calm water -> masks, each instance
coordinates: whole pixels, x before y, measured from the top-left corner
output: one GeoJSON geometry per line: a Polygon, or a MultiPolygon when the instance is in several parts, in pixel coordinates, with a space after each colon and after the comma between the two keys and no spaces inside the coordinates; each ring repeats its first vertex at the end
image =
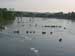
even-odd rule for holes
{"type": "Polygon", "coordinates": [[[50,19],[46,18],[48,19],[42,18],[36,18],[22,17],[24,18],[17,17],[13,24],[5,26],[7,27],[7,28],[1,32],[0,33],[0,56],[75,56],[75,22],[69,21],[71,20],[59,19],[50,19]],[[53,25],[62,26],[61,28],[57,27],[56,28],[48,27],[42,27],[46,25],[50,25],[49,26],[53,25]],[[13,32],[17,30],[21,31],[19,32],[21,33],[15,33],[13,32]],[[59,40],[61,37],[62,39],[62,40],[60,43],[59,40]],[[42,32],[46,32],[46,34],[42,34],[42,32]],[[50,34],[50,32],[53,32],[53,34],[50,34]],[[66,27],[66,29],[63,28],[66,27]],[[28,31],[28,33],[25,32],[28,31]]]}

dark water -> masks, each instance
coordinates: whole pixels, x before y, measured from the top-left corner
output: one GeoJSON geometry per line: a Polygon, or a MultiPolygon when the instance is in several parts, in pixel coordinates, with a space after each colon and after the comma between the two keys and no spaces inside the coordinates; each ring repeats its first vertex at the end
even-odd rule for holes
{"type": "Polygon", "coordinates": [[[7,27],[7,28],[1,32],[0,33],[0,56],[75,56],[75,22],[73,22],[69,20],[59,19],[61,20],[57,19],[49,19],[45,20],[42,18],[34,18],[24,17],[22,18],[16,18],[16,19],[13,24],[5,26],[7,27]],[[50,25],[48,26],[54,25],[61,26],[63,27],[54,27],[56,28],[48,27],[42,27],[46,25],[50,25]],[[17,31],[15,30],[19,30],[19,33],[14,33],[14,31],[17,31]],[[61,37],[62,41],[60,43],[59,40],[61,37]],[[47,32],[44,34],[42,34],[42,32],[47,32]],[[52,32],[52,34],[49,33],[52,32]],[[64,28],[65,26],[65,30],[64,28]],[[28,34],[27,32],[28,30],[28,34]]]}

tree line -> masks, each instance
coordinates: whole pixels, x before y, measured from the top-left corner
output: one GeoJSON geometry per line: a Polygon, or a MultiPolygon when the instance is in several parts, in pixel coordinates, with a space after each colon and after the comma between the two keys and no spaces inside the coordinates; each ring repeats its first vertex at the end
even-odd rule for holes
{"type": "Polygon", "coordinates": [[[5,22],[5,24],[15,19],[15,15],[13,11],[10,11],[6,8],[0,8],[0,24],[4,24],[5,22]]]}
{"type": "Polygon", "coordinates": [[[32,12],[25,12],[17,11],[16,14],[17,17],[21,16],[26,17],[38,17],[51,18],[55,18],[66,19],[70,19],[75,20],[75,12],[64,13],[64,12],[51,13],[47,12],[49,13],[44,13],[32,12]]]}
{"type": "Polygon", "coordinates": [[[0,22],[3,20],[7,20],[5,21],[10,20],[16,19],[14,18],[17,17],[38,17],[51,18],[55,18],[64,19],[68,19],[75,20],[75,12],[64,13],[64,12],[51,13],[49,12],[45,13],[37,12],[31,12],[19,11],[11,11],[6,8],[0,8],[0,22]]]}

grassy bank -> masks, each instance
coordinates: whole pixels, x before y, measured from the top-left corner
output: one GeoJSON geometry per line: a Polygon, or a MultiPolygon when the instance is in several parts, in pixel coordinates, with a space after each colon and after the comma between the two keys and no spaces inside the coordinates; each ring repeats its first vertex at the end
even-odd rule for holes
{"type": "Polygon", "coordinates": [[[3,25],[7,24],[15,19],[15,15],[14,12],[9,11],[5,8],[0,8],[0,24],[3,25]]]}

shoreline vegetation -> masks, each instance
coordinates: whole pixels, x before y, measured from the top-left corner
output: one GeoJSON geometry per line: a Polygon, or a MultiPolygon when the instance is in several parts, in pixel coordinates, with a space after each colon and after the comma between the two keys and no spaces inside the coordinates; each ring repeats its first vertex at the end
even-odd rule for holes
{"type": "Polygon", "coordinates": [[[1,30],[7,28],[5,26],[12,23],[15,19],[15,13],[12,11],[10,11],[6,8],[0,8],[0,32],[1,30]]]}
{"type": "Polygon", "coordinates": [[[66,13],[62,12],[53,13],[45,12],[47,13],[34,12],[27,12],[19,11],[15,11],[17,17],[35,17],[48,18],[53,18],[64,19],[75,20],[75,12],[70,12],[66,13]]]}
{"type": "Polygon", "coordinates": [[[0,8],[0,25],[4,25],[8,24],[8,23],[13,21],[15,19],[15,15],[14,12],[10,11],[6,8],[0,8]]]}
{"type": "Polygon", "coordinates": [[[48,12],[44,13],[36,12],[31,12],[19,11],[9,10],[6,8],[0,8],[0,25],[3,24],[8,24],[8,23],[13,21],[15,18],[16,17],[36,17],[49,18],[53,18],[64,19],[75,20],[75,12],[71,12],[67,13],[62,12],[52,13],[48,12]]]}
{"type": "Polygon", "coordinates": [[[64,19],[68,19],[75,20],[75,12],[70,12],[66,13],[62,12],[52,13],[48,12],[44,13],[38,12],[29,12],[21,11],[9,10],[6,8],[0,8],[0,21],[3,20],[7,20],[5,21],[10,20],[11,20],[15,18],[16,17],[36,17],[49,18],[55,18],[64,19]]]}

